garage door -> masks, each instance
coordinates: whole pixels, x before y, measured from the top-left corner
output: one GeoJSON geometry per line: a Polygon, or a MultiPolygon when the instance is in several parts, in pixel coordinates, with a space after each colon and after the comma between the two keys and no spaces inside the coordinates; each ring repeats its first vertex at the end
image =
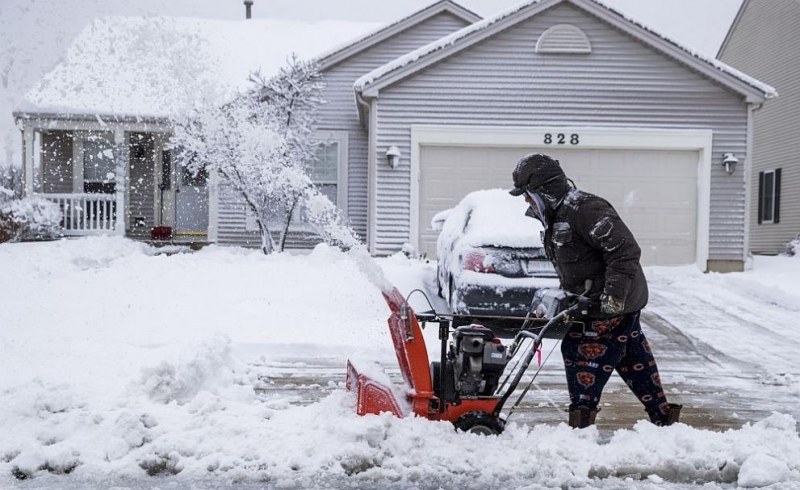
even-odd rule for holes
{"type": "MultiPolygon", "coordinates": [[[[642,260],[645,265],[669,265],[695,263],[696,253],[698,152],[674,150],[665,151],[637,150],[556,150],[548,148],[546,152],[559,160],[568,176],[573,179],[579,188],[604,197],[614,206],[635,235],[642,249],[642,260]]],[[[436,232],[431,229],[430,220],[439,211],[452,207],[469,192],[480,189],[510,188],[512,170],[518,159],[537,149],[430,146],[421,146],[420,151],[419,223],[420,237],[420,249],[435,257],[436,232]]]]}

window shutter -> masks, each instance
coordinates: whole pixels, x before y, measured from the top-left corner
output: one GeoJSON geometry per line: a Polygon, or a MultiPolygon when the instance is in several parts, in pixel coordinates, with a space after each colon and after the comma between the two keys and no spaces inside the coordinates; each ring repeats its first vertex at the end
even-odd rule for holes
{"type": "Polygon", "coordinates": [[[758,204],[757,219],[758,224],[762,224],[763,210],[763,204],[764,182],[764,171],[759,172],[758,199],[758,204]]]}
{"type": "Polygon", "coordinates": [[[780,198],[781,176],[781,169],[779,168],[775,170],[775,175],[774,206],[774,212],[773,223],[779,223],[779,216],[780,198]]]}

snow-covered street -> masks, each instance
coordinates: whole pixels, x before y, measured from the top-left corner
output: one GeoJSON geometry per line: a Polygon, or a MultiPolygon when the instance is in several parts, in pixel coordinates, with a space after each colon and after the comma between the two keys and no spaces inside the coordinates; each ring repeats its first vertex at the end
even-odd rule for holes
{"type": "MultiPolygon", "coordinates": [[[[345,359],[378,359],[397,378],[397,368],[385,321],[388,310],[377,289],[347,255],[320,245],[312,254],[264,256],[256,251],[215,247],[188,254],[112,237],[0,246],[0,394],[0,487],[115,486],[139,488],[173,484],[211,487],[236,482],[258,487],[498,487],[598,486],[607,487],[772,486],[776,488],[800,488],[800,440],[796,426],[800,373],[793,361],[797,342],[790,333],[800,306],[800,288],[792,278],[800,274],[800,259],[784,257],[756,257],[749,272],[734,274],[702,274],[693,268],[648,268],[652,296],[643,319],[671,399],[685,405],[685,424],[659,429],[642,420],[637,402],[615,375],[606,391],[597,427],[574,432],[565,425],[567,396],[557,348],[513,422],[501,436],[489,438],[455,433],[450,424],[382,416],[356,417],[353,397],[343,389],[345,359]]],[[[434,265],[400,256],[377,260],[387,277],[403,291],[432,284],[434,265]]]]}

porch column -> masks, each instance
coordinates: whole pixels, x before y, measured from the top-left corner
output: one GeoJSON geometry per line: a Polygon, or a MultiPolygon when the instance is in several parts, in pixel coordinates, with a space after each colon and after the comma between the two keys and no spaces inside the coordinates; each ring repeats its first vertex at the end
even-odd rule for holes
{"type": "Polygon", "coordinates": [[[114,228],[114,233],[119,236],[125,236],[126,227],[127,211],[125,205],[125,199],[127,187],[128,175],[128,146],[125,137],[125,132],[121,128],[114,131],[114,138],[116,150],[116,157],[115,161],[116,165],[115,172],[115,194],[116,218],[114,228]]]}
{"type": "Polygon", "coordinates": [[[220,179],[217,171],[213,170],[209,172],[208,192],[209,208],[209,219],[207,233],[207,240],[212,243],[217,243],[218,239],[219,207],[219,187],[220,179]]]}
{"type": "Polygon", "coordinates": [[[31,196],[34,192],[34,182],[35,178],[34,173],[34,130],[30,125],[25,124],[22,129],[23,149],[23,156],[24,176],[23,174],[25,196],[31,196]]]}

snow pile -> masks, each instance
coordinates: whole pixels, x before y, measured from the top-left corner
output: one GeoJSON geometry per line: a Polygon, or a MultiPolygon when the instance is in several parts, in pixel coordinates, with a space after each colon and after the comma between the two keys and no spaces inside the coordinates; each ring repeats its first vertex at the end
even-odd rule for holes
{"type": "Polygon", "coordinates": [[[786,249],[786,253],[791,256],[800,257],[800,233],[795,238],[788,243],[786,249]]]}
{"type": "MultiPolygon", "coordinates": [[[[595,428],[574,432],[564,424],[528,426],[512,423],[499,438],[455,433],[449,423],[388,416],[355,416],[354,397],[344,391],[344,358],[374,359],[393,366],[395,361],[386,324],[388,310],[377,288],[349,255],[322,245],[307,255],[275,254],[212,246],[195,253],[179,253],[177,248],[157,249],[124,239],[106,238],[0,245],[0,321],[0,487],[31,477],[41,487],[138,485],[137,480],[189,486],[250,482],[269,487],[423,487],[470,488],[534,486],[645,486],[653,484],[728,483],[744,486],[779,485],[781,489],[800,482],[800,440],[793,417],[777,414],[735,430],[712,432],[679,425],[660,429],[642,421],[603,440],[595,428]],[[310,404],[301,393],[321,386],[299,382],[292,390],[276,389],[264,365],[284,363],[287,369],[300,368],[303,360],[316,356],[341,367],[341,378],[325,387],[330,394],[310,404]]],[[[371,265],[382,281],[395,283],[405,291],[431,279],[434,265],[397,255],[371,265]]]]}
{"type": "Polygon", "coordinates": [[[258,70],[267,78],[276,73],[293,52],[303,59],[315,58],[329,51],[331,47],[350,41],[376,28],[376,24],[341,21],[306,22],[279,20],[222,21],[185,18],[152,17],[101,17],[85,28],[68,49],[65,60],[44,77],[40,83],[26,94],[25,100],[18,109],[26,111],[111,115],[132,115],[146,117],[166,117],[181,113],[203,102],[220,103],[228,100],[247,86],[250,73],[258,70]]]}

